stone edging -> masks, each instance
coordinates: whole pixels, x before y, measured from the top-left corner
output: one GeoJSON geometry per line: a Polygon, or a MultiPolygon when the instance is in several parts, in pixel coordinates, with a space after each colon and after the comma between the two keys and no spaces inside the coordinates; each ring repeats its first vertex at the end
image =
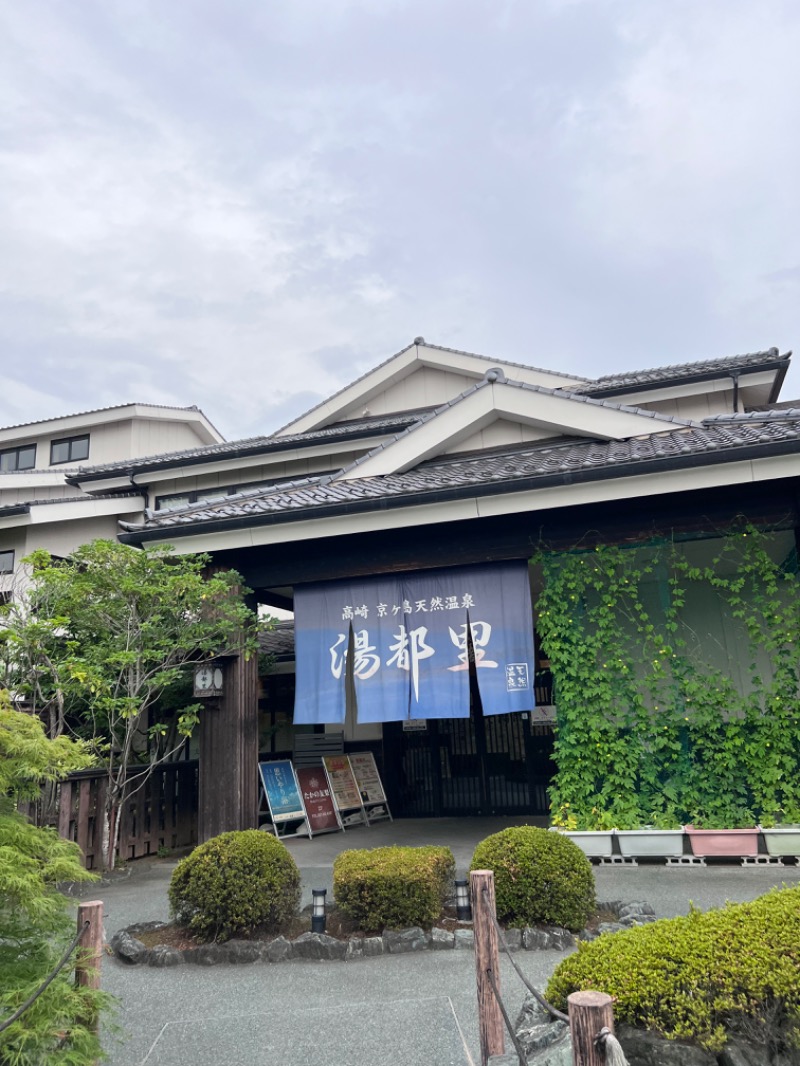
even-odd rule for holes
{"type": "MultiPolygon", "coordinates": [[[[146,964],[153,967],[170,967],[186,963],[207,966],[223,963],[276,963],[298,960],[352,960],[389,954],[401,954],[426,950],[473,949],[474,935],[472,928],[459,928],[452,932],[434,927],[429,933],[416,926],[398,931],[387,930],[379,937],[352,936],[346,941],[308,931],[292,941],[280,936],[269,942],[235,939],[219,944],[212,943],[182,950],[161,943],[149,949],[136,937],[136,933],[156,931],[167,926],[164,922],[136,923],[116,933],[109,943],[117,958],[130,965],[146,964]]],[[[598,908],[617,915],[617,922],[601,924],[596,933],[585,930],[576,936],[565,929],[554,926],[529,927],[504,931],[510,950],[566,950],[575,946],[576,939],[592,939],[603,933],[610,933],[656,920],[653,909],[647,902],[614,902],[598,904],[598,908]]]]}

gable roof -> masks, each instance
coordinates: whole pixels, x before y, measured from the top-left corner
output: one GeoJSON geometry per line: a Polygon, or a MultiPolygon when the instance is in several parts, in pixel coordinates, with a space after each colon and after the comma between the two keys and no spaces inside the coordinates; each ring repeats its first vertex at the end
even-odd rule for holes
{"type": "Polygon", "coordinates": [[[109,416],[107,420],[116,420],[141,414],[158,413],[155,417],[164,418],[163,411],[179,420],[198,422],[202,425],[209,440],[225,440],[200,408],[195,405],[180,407],[165,405],[134,402],[128,404],[115,405],[8,426],[0,427],[0,439],[13,438],[19,435],[19,431],[30,430],[30,434],[44,435],[52,431],[58,432],[61,427],[57,423],[80,422],[87,419],[94,423],[102,420],[96,416],[109,416]]]}

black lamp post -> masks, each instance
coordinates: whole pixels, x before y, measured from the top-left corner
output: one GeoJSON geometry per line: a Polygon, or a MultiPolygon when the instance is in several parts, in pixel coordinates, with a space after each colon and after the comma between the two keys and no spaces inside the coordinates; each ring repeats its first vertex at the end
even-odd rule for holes
{"type": "Polygon", "coordinates": [[[456,897],[456,912],[458,921],[471,921],[473,917],[469,893],[469,887],[467,879],[455,879],[456,897]]]}
{"type": "Polygon", "coordinates": [[[324,933],[326,926],[326,889],[312,889],[312,915],[311,926],[312,932],[319,933],[324,933]]]}

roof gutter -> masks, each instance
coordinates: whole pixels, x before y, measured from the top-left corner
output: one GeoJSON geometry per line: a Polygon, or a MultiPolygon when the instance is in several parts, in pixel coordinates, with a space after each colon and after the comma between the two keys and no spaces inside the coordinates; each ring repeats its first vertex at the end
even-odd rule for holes
{"type": "Polygon", "coordinates": [[[555,486],[596,482],[656,472],[667,472],[798,453],[798,441],[788,440],[775,443],[767,452],[753,445],[670,457],[666,459],[643,460],[618,466],[609,478],[609,468],[597,468],[526,477],[503,483],[484,484],[466,488],[461,486],[403,495],[325,505],[310,509],[249,515],[192,524],[138,530],[117,535],[120,542],[136,546],[153,541],[163,542],[186,536],[194,536],[269,525],[274,525],[376,511],[400,510],[407,507],[449,502],[463,498],[481,498],[528,491],[555,486]]]}

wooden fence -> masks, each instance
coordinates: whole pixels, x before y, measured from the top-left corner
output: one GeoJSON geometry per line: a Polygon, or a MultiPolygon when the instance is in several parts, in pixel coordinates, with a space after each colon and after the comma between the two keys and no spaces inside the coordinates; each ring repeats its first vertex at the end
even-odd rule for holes
{"type": "MultiPolygon", "coordinates": [[[[122,812],[117,857],[118,862],[156,854],[161,848],[168,849],[189,847],[197,843],[198,777],[198,762],[194,760],[166,764],[156,769],[143,786],[136,791],[124,805],[122,812]]],[[[103,814],[106,785],[103,771],[83,771],[71,775],[59,786],[57,803],[59,835],[78,843],[84,858],[86,869],[102,868],[103,814]]]]}

